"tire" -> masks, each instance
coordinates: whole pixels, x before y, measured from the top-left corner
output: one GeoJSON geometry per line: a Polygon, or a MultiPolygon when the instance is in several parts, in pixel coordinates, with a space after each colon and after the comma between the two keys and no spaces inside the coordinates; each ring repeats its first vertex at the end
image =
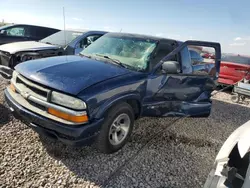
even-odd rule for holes
{"type": "Polygon", "coordinates": [[[238,103],[240,99],[238,94],[236,93],[231,96],[231,101],[235,103],[238,103]]]}
{"type": "Polygon", "coordinates": [[[245,101],[246,97],[243,95],[241,95],[240,98],[242,101],[243,103],[245,101]]]}
{"type": "Polygon", "coordinates": [[[106,115],[105,118],[104,122],[102,126],[95,145],[98,150],[103,153],[110,154],[108,153],[113,153],[119,150],[125,145],[129,138],[132,132],[135,117],[134,112],[131,106],[124,102],[119,104],[118,104],[111,108],[106,115]],[[115,134],[117,138],[119,138],[119,134],[122,139],[115,139],[115,134]],[[120,121],[119,125],[115,126],[114,124],[118,124],[116,123],[120,121]],[[119,132],[119,126],[122,131],[119,132]]]}

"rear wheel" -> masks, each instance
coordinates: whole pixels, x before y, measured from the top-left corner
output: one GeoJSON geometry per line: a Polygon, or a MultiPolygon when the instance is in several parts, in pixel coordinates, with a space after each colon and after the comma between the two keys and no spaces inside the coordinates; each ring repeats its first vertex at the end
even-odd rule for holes
{"type": "Polygon", "coordinates": [[[238,94],[236,93],[234,93],[231,97],[231,101],[235,103],[238,103],[240,99],[238,94]]]}
{"type": "Polygon", "coordinates": [[[129,104],[125,103],[120,103],[109,110],[106,116],[99,135],[97,139],[96,146],[98,150],[104,153],[112,153],[117,151],[123,147],[125,145],[129,138],[131,134],[133,128],[134,120],[134,112],[132,108],[129,104]]]}

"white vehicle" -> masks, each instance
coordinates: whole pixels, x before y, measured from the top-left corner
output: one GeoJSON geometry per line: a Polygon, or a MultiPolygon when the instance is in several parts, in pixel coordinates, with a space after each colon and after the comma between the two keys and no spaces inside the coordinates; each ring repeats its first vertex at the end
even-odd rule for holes
{"type": "Polygon", "coordinates": [[[250,130],[250,120],[236,130],[231,134],[223,145],[219,152],[217,156],[212,170],[210,173],[204,186],[204,188],[250,188],[250,130]]]}

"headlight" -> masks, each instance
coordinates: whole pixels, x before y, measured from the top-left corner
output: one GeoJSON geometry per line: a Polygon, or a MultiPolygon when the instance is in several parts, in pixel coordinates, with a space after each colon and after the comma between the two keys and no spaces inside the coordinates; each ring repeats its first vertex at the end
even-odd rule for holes
{"type": "Polygon", "coordinates": [[[16,83],[16,80],[19,73],[15,71],[13,71],[11,80],[10,89],[14,92],[16,92],[16,89],[14,84],[16,83]]]}
{"type": "Polygon", "coordinates": [[[17,71],[13,71],[12,77],[13,81],[15,81],[16,83],[16,79],[19,73],[17,71]]]}
{"type": "Polygon", "coordinates": [[[70,108],[80,110],[86,109],[86,103],[81,100],[74,97],[73,97],[63,94],[56,92],[52,92],[51,98],[51,102],[64,106],[70,108]]]}

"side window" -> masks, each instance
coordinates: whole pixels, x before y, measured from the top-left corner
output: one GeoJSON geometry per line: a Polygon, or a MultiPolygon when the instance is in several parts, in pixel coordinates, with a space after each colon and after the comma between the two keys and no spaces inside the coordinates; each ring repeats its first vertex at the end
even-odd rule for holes
{"type": "Polygon", "coordinates": [[[75,50],[75,54],[79,54],[82,50],[86,48],[96,40],[102,36],[103,35],[92,35],[88,36],[84,38],[76,44],[75,50]]]}
{"type": "Polygon", "coordinates": [[[55,33],[56,32],[58,32],[56,30],[48,28],[40,28],[36,29],[38,30],[38,36],[36,36],[42,39],[55,33]]]}
{"type": "MultiPolygon", "coordinates": [[[[150,65],[151,63],[151,68],[152,68],[158,63],[173,50],[173,48],[169,43],[165,43],[164,42],[160,43],[156,51],[153,55],[151,59],[150,65]]],[[[172,59],[175,60],[177,59],[172,59]]]]}
{"type": "Polygon", "coordinates": [[[35,38],[39,38],[39,36],[40,36],[42,31],[41,31],[40,27],[36,27],[32,26],[30,28],[29,36],[35,38]]]}
{"type": "Polygon", "coordinates": [[[192,70],[192,74],[199,75],[214,75],[216,71],[215,70],[215,64],[214,59],[204,57],[203,59],[202,54],[206,53],[211,54],[215,54],[215,49],[211,47],[199,46],[188,46],[188,49],[190,54],[192,70]]]}
{"type": "Polygon", "coordinates": [[[25,35],[25,28],[20,26],[21,27],[13,27],[6,30],[7,31],[7,35],[9,36],[13,36],[24,37],[25,35]]]}

